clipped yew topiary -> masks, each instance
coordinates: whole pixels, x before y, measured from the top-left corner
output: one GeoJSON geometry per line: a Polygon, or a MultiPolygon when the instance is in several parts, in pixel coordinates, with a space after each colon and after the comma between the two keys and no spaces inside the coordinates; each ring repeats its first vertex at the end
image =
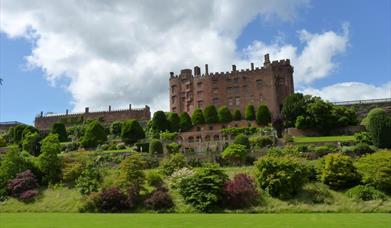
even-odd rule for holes
{"type": "Polygon", "coordinates": [[[192,124],[195,125],[204,124],[205,122],[205,120],[201,109],[197,108],[197,110],[196,108],[192,115],[192,124]]]}
{"type": "Polygon", "coordinates": [[[55,122],[57,123],[53,123],[51,133],[53,134],[57,134],[60,141],[60,142],[64,142],[68,140],[68,136],[66,131],[65,124],[62,122],[55,122]]]}
{"type": "Polygon", "coordinates": [[[185,131],[186,131],[192,128],[192,121],[188,113],[185,112],[181,112],[179,118],[180,119],[179,122],[179,127],[182,132],[185,131]]]}
{"type": "Polygon", "coordinates": [[[152,129],[157,132],[162,132],[169,130],[170,126],[170,124],[168,120],[167,119],[166,114],[162,111],[158,111],[154,113],[152,120],[152,129]]]}
{"type": "Polygon", "coordinates": [[[250,143],[249,138],[245,135],[244,134],[240,134],[236,136],[233,142],[233,144],[237,144],[244,145],[248,150],[250,147],[250,143]]]}
{"type": "Polygon", "coordinates": [[[223,123],[227,123],[232,121],[232,115],[230,111],[226,106],[223,106],[219,108],[218,114],[219,122],[223,123]]]}
{"type": "Polygon", "coordinates": [[[177,113],[171,112],[172,113],[168,113],[167,118],[167,119],[169,123],[169,131],[172,132],[178,132],[180,128],[180,118],[177,113]]]}
{"type": "Polygon", "coordinates": [[[266,105],[260,105],[257,110],[256,115],[256,120],[257,124],[264,126],[269,124],[270,122],[271,124],[271,113],[266,105]]]}
{"type": "Polygon", "coordinates": [[[233,120],[237,121],[242,119],[242,115],[239,109],[236,109],[233,114],[233,120]]]}
{"type": "Polygon", "coordinates": [[[124,121],[121,132],[121,137],[122,141],[128,144],[132,144],[136,142],[137,142],[137,140],[145,138],[145,134],[143,129],[137,120],[129,120],[125,122],[124,121]]]}
{"type": "Polygon", "coordinates": [[[93,148],[97,146],[98,145],[102,144],[107,141],[107,138],[105,130],[103,126],[98,121],[94,120],[90,122],[89,122],[86,127],[85,129],[85,133],[81,141],[81,145],[86,148],[93,148]]]}
{"type": "Polygon", "coordinates": [[[245,114],[245,119],[251,121],[251,120],[255,120],[255,110],[253,105],[249,105],[246,107],[245,114]]]}
{"type": "Polygon", "coordinates": [[[219,121],[219,119],[216,107],[213,105],[208,105],[204,110],[204,117],[205,123],[211,124],[214,123],[218,123],[219,121]]]}
{"type": "Polygon", "coordinates": [[[163,148],[162,144],[159,140],[155,139],[153,139],[150,141],[149,148],[149,153],[154,155],[159,154],[163,154],[163,148]]]}

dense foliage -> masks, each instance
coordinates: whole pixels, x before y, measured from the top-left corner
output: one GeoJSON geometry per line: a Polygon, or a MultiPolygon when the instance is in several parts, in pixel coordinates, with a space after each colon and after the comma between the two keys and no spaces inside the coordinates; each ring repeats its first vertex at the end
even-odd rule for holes
{"type": "Polygon", "coordinates": [[[168,189],[161,188],[157,188],[159,189],[154,190],[150,195],[144,202],[146,208],[151,209],[158,211],[165,211],[173,207],[174,205],[174,203],[172,199],[167,190],[168,189]]]}
{"type": "Polygon", "coordinates": [[[389,116],[384,112],[379,111],[375,113],[374,113],[369,116],[368,117],[368,124],[367,126],[368,132],[372,139],[373,144],[378,147],[381,148],[391,148],[391,117],[389,116]]]}
{"type": "MultiPolygon", "coordinates": [[[[223,123],[227,123],[232,121],[232,115],[230,111],[226,106],[223,106],[219,108],[218,112],[218,116],[219,122],[223,123]]],[[[240,112],[239,113],[240,115],[240,112]]],[[[240,120],[240,117],[239,118],[240,120]]]]}
{"type": "Polygon", "coordinates": [[[255,167],[257,180],[261,188],[268,192],[271,196],[280,198],[284,199],[292,197],[298,193],[302,187],[304,183],[306,183],[308,179],[308,168],[295,158],[289,157],[263,156],[255,163],[255,167]]]}
{"type": "Polygon", "coordinates": [[[34,156],[38,156],[40,153],[40,149],[41,145],[40,141],[43,139],[42,135],[37,132],[29,132],[23,137],[22,144],[22,148],[23,150],[28,152],[32,155],[34,156]]]}
{"type": "Polygon", "coordinates": [[[159,154],[163,154],[163,147],[161,142],[159,141],[161,140],[153,139],[150,141],[149,148],[149,153],[154,155],[159,154]]]}
{"type": "Polygon", "coordinates": [[[248,147],[244,146],[246,145],[236,144],[231,144],[226,148],[225,148],[221,155],[222,158],[225,159],[229,160],[232,164],[237,165],[242,164],[247,155],[249,151],[248,147]]]}
{"type": "Polygon", "coordinates": [[[162,160],[160,164],[161,169],[163,173],[164,174],[168,176],[172,174],[175,171],[179,169],[187,166],[187,164],[185,156],[181,153],[174,153],[176,154],[171,154],[167,157],[162,160]]]}
{"type": "Polygon", "coordinates": [[[324,162],[323,166],[321,170],[321,176],[320,178],[322,182],[328,185],[333,189],[345,189],[358,184],[360,181],[361,177],[354,166],[352,161],[350,157],[339,153],[334,154],[329,154],[325,156],[324,162]]]}
{"type": "Polygon", "coordinates": [[[47,183],[54,183],[58,182],[61,178],[61,165],[62,167],[61,161],[58,155],[60,152],[60,143],[56,134],[51,134],[41,141],[41,153],[38,158],[38,166],[40,170],[43,174],[43,181],[47,183]]]}
{"type": "Polygon", "coordinates": [[[239,109],[235,109],[235,111],[234,111],[232,116],[233,120],[237,121],[242,119],[242,115],[239,109]]]}
{"type": "Polygon", "coordinates": [[[366,155],[360,158],[355,162],[355,166],[356,166],[359,172],[363,177],[363,182],[367,184],[372,185],[378,189],[390,194],[391,192],[391,150],[383,150],[378,152],[371,154],[366,155]]]}
{"type": "Polygon", "coordinates": [[[242,134],[240,134],[236,136],[233,142],[233,144],[238,144],[243,145],[248,149],[250,148],[250,144],[249,139],[246,135],[242,134]]]}
{"type": "Polygon", "coordinates": [[[371,186],[363,185],[358,185],[348,190],[346,193],[347,196],[354,199],[359,200],[367,201],[372,200],[378,200],[378,199],[382,200],[386,198],[385,194],[371,186]]]}
{"type": "Polygon", "coordinates": [[[205,107],[203,115],[204,115],[205,124],[206,123],[210,124],[214,123],[218,123],[219,121],[217,110],[215,106],[213,105],[209,105],[205,107]]]}
{"type": "Polygon", "coordinates": [[[132,154],[124,159],[120,164],[120,181],[121,186],[128,188],[130,187],[134,189],[141,189],[145,181],[145,176],[144,171],[145,163],[143,159],[139,153],[132,153],[132,154]]]}
{"type": "Polygon", "coordinates": [[[166,131],[168,131],[170,127],[170,124],[168,120],[167,119],[166,114],[162,111],[158,111],[154,113],[152,120],[152,129],[157,132],[166,131]]]}
{"type": "Polygon", "coordinates": [[[86,148],[92,148],[96,147],[96,146],[104,143],[107,139],[106,133],[104,128],[98,121],[94,120],[90,122],[89,122],[85,128],[85,132],[83,137],[81,141],[81,145],[82,145],[86,148]]]}
{"type": "Polygon", "coordinates": [[[264,126],[270,124],[272,119],[271,113],[267,106],[265,105],[260,105],[257,110],[256,113],[256,120],[257,124],[264,126]]]}
{"type": "Polygon", "coordinates": [[[127,195],[123,193],[120,189],[113,187],[109,188],[106,188],[101,191],[94,199],[95,206],[98,212],[108,213],[117,212],[123,212],[129,209],[130,207],[128,200],[127,195]]]}
{"type": "Polygon", "coordinates": [[[179,127],[181,131],[186,131],[192,128],[192,120],[188,114],[189,113],[183,112],[181,112],[179,118],[180,118],[179,123],[179,127]]]}
{"type": "Polygon", "coordinates": [[[62,122],[55,122],[57,123],[53,123],[51,131],[52,134],[57,134],[60,142],[64,142],[68,140],[68,136],[67,133],[65,126],[66,125],[62,122]]]}
{"type": "Polygon", "coordinates": [[[253,105],[249,105],[246,107],[245,114],[245,119],[251,121],[251,120],[255,120],[255,109],[253,105]]]}
{"type": "Polygon", "coordinates": [[[169,123],[169,131],[172,132],[178,132],[180,128],[180,118],[177,113],[173,112],[172,113],[168,113],[167,118],[167,119],[169,123]]]}
{"type": "Polygon", "coordinates": [[[35,176],[30,170],[26,170],[26,171],[16,174],[16,177],[8,182],[7,187],[8,193],[12,196],[24,201],[30,201],[35,195],[36,194],[31,194],[32,192],[27,193],[25,192],[33,190],[37,191],[38,185],[39,187],[38,182],[35,176]]]}
{"type": "Polygon", "coordinates": [[[223,191],[225,182],[228,179],[221,169],[216,166],[209,166],[197,170],[194,175],[188,177],[183,179],[179,184],[179,192],[183,197],[185,201],[199,211],[204,212],[210,212],[214,210],[221,202],[223,198],[224,191],[223,191]]]}
{"type": "Polygon", "coordinates": [[[192,124],[195,125],[204,124],[205,122],[204,116],[201,109],[197,108],[198,109],[195,109],[192,115],[192,124]]]}
{"type": "Polygon", "coordinates": [[[259,199],[260,195],[256,188],[256,185],[252,177],[242,173],[241,173],[234,176],[233,180],[226,182],[224,186],[224,204],[230,208],[245,208],[254,205],[259,199]]]}
{"type": "Polygon", "coordinates": [[[125,122],[124,121],[121,132],[121,137],[122,141],[128,144],[132,144],[136,142],[137,142],[137,140],[145,138],[145,134],[143,129],[137,120],[129,120],[125,122]]]}
{"type": "Polygon", "coordinates": [[[98,192],[100,184],[102,180],[102,177],[100,171],[98,166],[97,168],[97,164],[91,163],[89,163],[81,173],[81,174],[76,181],[76,187],[78,187],[81,194],[84,195],[88,195],[93,192],[98,192]]]}
{"type": "Polygon", "coordinates": [[[115,136],[120,136],[122,129],[123,122],[119,121],[114,121],[110,126],[110,133],[115,136]]]}

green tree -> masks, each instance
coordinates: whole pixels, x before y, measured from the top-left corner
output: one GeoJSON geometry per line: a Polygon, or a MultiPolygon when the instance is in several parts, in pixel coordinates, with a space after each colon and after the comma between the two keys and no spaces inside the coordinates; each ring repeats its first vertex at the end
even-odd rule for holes
{"type": "Polygon", "coordinates": [[[155,139],[153,139],[150,141],[149,148],[149,153],[154,155],[159,154],[163,154],[163,148],[162,144],[159,140],[155,139]]]}
{"type": "Polygon", "coordinates": [[[177,113],[173,112],[172,112],[170,113],[169,113],[167,118],[169,123],[169,128],[170,132],[178,132],[180,127],[180,119],[177,113]]]}
{"type": "Polygon", "coordinates": [[[169,130],[170,126],[169,122],[166,117],[165,113],[162,111],[158,111],[154,113],[152,120],[152,129],[157,132],[165,131],[169,130]]]}
{"type": "Polygon", "coordinates": [[[160,167],[163,173],[168,176],[172,174],[175,171],[179,169],[187,166],[187,164],[185,156],[181,153],[173,153],[175,154],[171,154],[167,157],[162,160],[160,164],[160,167]]]}
{"type": "Polygon", "coordinates": [[[60,141],[61,142],[66,142],[68,140],[68,136],[66,131],[65,124],[62,122],[56,122],[54,123],[53,123],[51,131],[52,134],[57,134],[60,141]]]}
{"type": "Polygon", "coordinates": [[[307,111],[306,109],[307,114],[311,117],[312,122],[311,126],[312,126],[317,130],[325,134],[328,134],[330,130],[336,127],[337,125],[336,123],[337,121],[335,117],[332,113],[333,106],[331,103],[323,101],[323,100],[317,97],[315,97],[313,102],[307,105],[307,111]]]}
{"type": "Polygon", "coordinates": [[[294,127],[296,122],[297,117],[305,115],[306,109],[306,100],[304,95],[300,93],[295,93],[285,98],[283,103],[282,110],[281,109],[282,116],[285,122],[286,127],[294,127]]]}
{"type": "Polygon", "coordinates": [[[219,108],[218,114],[219,122],[223,123],[227,123],[232,121],[232,115],[230,111],[226,106],[223,106],[219,108]]]}
{"type": "Polygon", "coordinates": [[[96,164],[92,163],[88,163],[85,168],[81,173],[81,174],[76,181],[76,187],[78,187],[81,194],[84,195],[88,195],[93,192],[98,192],[99,190],[99,186],[102,180],[102,177],[99,169],[96,164]]]}
{"type": "Polygon", "coordinates": [[[145,181],[145,175],[144,171],[145,163],[142,157],[139,153],[132,153],[132,154],[123,160],[120,164],[120,177],[121,185],[126,188],[131,187],[137,190],[141,189],[145,181]]]}
{"type": "Polygon", "coordinates": [[[120,136],[121,134],[123,122],[119,121],[115,121],[111,124],[110,129],[110,133],[115,136],[120,136]]]}
{"type": "Polygon", "coordinates": [[[124,121],[121,132],[121,137],[122,141],[128,144],[132,144],[136,142],[137,142],[137,140],[145,138],[145,134],[143,129],[137,120],[129,120],[125,122],[124,121]]]}
{"type": "Polygon", "coordinates": [[[233,120],[236,120],[237,121],[242,119],[242,117],[241,113],[239,109],[236,109],[233,114],[233,120]]]}
{"type": "Polygon", "coordinates": [[[368,119],[368,127],[367,125],[368,132],[372,139],[373,144],[378,147],[381,148],[391,148],[391,117],[390,117],[384,112],[378,112],[376,113],[371,115],[368,119]]]}
{"type": "Polygon", "coordinates": [[[224,150],[221,154],[221,157],[230,161],[235,165],[239,165],[243,162],[247,155],[249,151],[249,150],[245,145],[237,144],[232,144],[225,148],[224,150]]]}
{"type": "Polygon", "coordinates": [[[240,134],[236,136],[233,142],[234,144],[238,144],[243,145],[248,149],[250,148],[250,143],[249,139],[246,135],[242,134],[240,134]]]}
{"type": "Polygon", "coordinates": [[[271,113],[266,105],[260,105],[257,110],[256,115],[256,120],[257,124],[262,125],[264,126],[269,124],[270,122],[271,124],[271,113]]]}
{"type": "Polygon", "coordinates": [[[205,122],[205,120],[201,109],[197,108],[198,109],[195,109],[192,115],[192,124],[195,125],[204,124],[205,122]]]}
{"type": "Polygon", "coordinates": [[[30,131],[29,133],[25,135],[23,140],[22,142],[22,146],[23,150],[28,152],[32,155],[34,156],[38,156],[40,153],[40,142],[42,138],[40,134],[36,132],[31,133],[30,131]]]}
{"type": "Polygon", "coordinates": [[[209,105],[205,108],[204,113],[204,118],[206,123],[210,124],[214,123],[218,123],[219,120],[217,110],[215,106],[213,105],[209,105]]]}
{"type": "Polygon", "coordinates": [[[43,174],[43,178],[44,182],[51,183],[55,183],[59,181],[61,177],[61,161],[58,155],[60,152],[60,143],[57,134],[51,134],[41,141],[41,153],[38,158],[38,166],[40,170],[43,174]]]}
{"type": "Polygon", "coordinates": [[[252,105],[248,105],[246,108],[245,115],[245,119],[251,121],[251,120],[255,120],[255,113],[254,106],[252,105]]]}
{"type": "Polygon", "coordinates": [[[87,124],[84,135],[81,141],[81,144],[86,148],[92,148],[104,143],[107,139],[106,133],[104,128],[98,121],[94,120],[87,124]]]}
{"type": "Polygon", "coordinates": [[[376,115],[379,113],[385,113],[384,109],[380,108],[374,108],[372,109],[371,109],[368,113],[365,118],[363,118],[360,124],[366,127],[367,128],[368,128],[369,118],[370,120],[371,116],[376,115]]]}
{"type": "Polygon", "coordinates": [[[186,131],[191,129],[192,127],[192,121],[189,115],[185,112],[181,112],[179,118],[180,118],[179,123],[179,127],[181,131],[186,131]]]}

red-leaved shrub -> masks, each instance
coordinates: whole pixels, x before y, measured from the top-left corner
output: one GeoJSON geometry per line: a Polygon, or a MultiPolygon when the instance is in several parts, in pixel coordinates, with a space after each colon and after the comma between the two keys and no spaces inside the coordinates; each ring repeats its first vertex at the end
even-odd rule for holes
{"type": "Polygon", "coordinates": [[[233,179],[225,183],[224,188],[224,203],[227,207],[232,208],[244,208],[255,204],[259,198],[260,195],[256,188],[256,185],[253,179],[245,174],[241,173],[236,175],[233,179]]]}
{"type": "Polygon", "coordinates": [[[98,212],[121,212],[125,211],[129,209],[128,199],[126,195],[117,188],[115,187],[110,187],[112,188],[107,188],[102,190],[95,199],[95,205],[97,209],[98,212]]]}
{"type": "Polygon", "coordinates": [[[27,203],[27,202],[31,202],[38,194],[39,192],[36,190],[28,190],[24,192],[19,195],[19,200],[20,200],[27,203]]]}
{"type": "Polygon", "coordinates": [[[169,209],[173,207],[175,205],[174,204],[171,197],[168,193],[166,189],[162,188],[159,188],[152,192],[152,194],[144,201],[145,205],[147,208],[159,211],[164,211],[169,209]]]}
{"type": "MultiPolygon", "coordinates": [[[[30,170],[26,170],[26,171],[16,174],[16,177],[8,182],[7,187],[8,193],[12,196],[16,197],[22,200],[21,195],[27,191],[32,190],[36,190],[34,189],[38,188],[38,184],[37,180],[35,176],[30,170]]],[[[25,194],[29,199],[30,200],[32,199],[33,195],[31,192],[25,194]]],[[[37,195],[36,193],[34,196],[37,195]]]]}

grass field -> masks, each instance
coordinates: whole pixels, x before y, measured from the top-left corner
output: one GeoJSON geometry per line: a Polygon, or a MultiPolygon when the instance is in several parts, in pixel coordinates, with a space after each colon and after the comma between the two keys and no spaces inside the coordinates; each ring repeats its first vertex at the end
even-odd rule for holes
{"type": "Polygon", "coordinates": [[[355,139],[353,135],[347,135],[349,136],[344,135],[342,136],[330,136],[312,137],[303,137],[305,136],[294,137],[294,142],[298,143],[302,143],[319,142],[329,142],[348,141],[352,141],[355,139]]]}
{"type": "Polygon", "coordinates": [[[201,227],[205,228],[210,227],[216,228],[221,227],[285,227],[347,227],[376,227],[378,228],[391,226],[391,214],[315,214],[317,213],[309,214],[85,214],[63,213],[2,213],[0,216],[0,227],[15,228],[23,227],[58,228],[95,227],[93,228],[108,227],[112,228],[123,227],[201,227]]]}

